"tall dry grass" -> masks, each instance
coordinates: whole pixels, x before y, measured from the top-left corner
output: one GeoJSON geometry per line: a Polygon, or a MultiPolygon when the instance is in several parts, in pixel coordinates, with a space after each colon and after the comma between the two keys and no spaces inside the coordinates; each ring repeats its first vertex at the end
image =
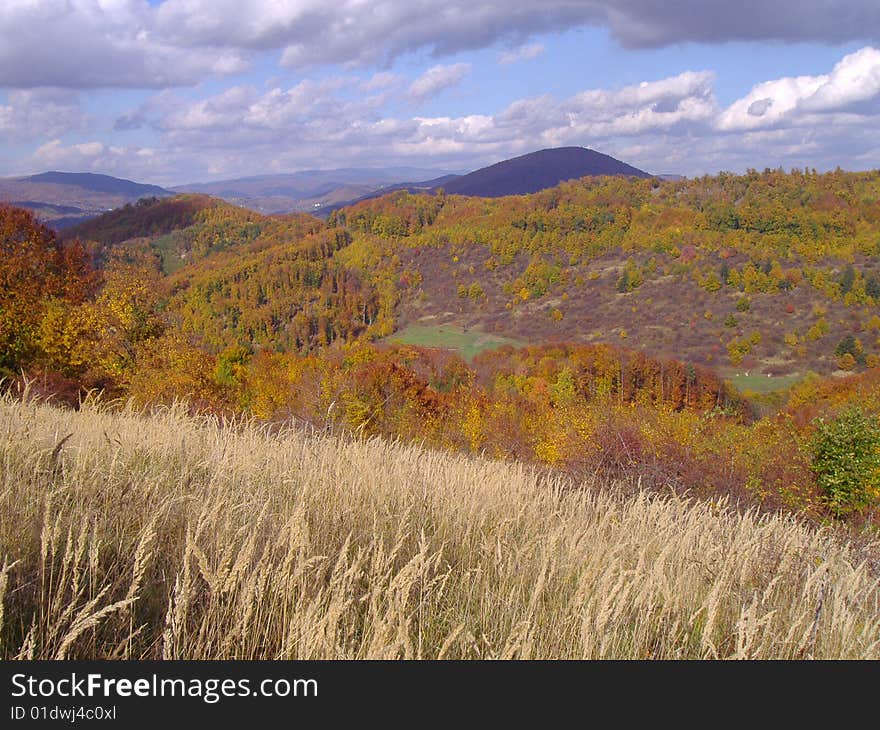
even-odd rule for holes
{"type": "Polygon", "coordinates": [[[91,402],[77,412],[3,398],[0,402],[2,473],[0,493],[0,657],[17,658],[880,658],[880,587],[876,545],[854,547],[826,530],[806,527],[791,517],[738,513],[722,504],[597,489],[534,473],[526,467],[434,452],[394,443],[270,432],[251,424],[192,418],[176,408],[145,416],[129,411],[111,412],[91,402]]]}

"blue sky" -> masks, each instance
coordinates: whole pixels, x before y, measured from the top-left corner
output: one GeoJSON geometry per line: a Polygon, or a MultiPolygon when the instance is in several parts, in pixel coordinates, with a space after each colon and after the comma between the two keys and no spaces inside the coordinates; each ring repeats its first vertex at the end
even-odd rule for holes
{"type": "Polygon", "coordinates": [[[410,166],[441,170],[465,170],[545,147],[577,144],[600,150],[648,171],[693,175],[767,167],[880,168],[880,4],[876,0],[818,1],[613,0],[443,0],[249,0],[3,0],[0,19],[0,177],[53,169],[100,172],[166,185],[312,168],[410,166]]]}

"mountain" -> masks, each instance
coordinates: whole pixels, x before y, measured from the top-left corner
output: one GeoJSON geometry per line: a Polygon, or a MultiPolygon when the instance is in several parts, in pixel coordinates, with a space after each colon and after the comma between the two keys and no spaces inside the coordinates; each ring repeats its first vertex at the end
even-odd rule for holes
{"type": "Polygon", "coordinates": [[[307,170],[288,174],[264,175],[202,183],[193,183],[174,187],[173,191],[206,194],[266,214],[293,212],[315,212],[330,206],[339,207],[375,193],[381,193],[409,184],[401,181],[433,179],[449,173],[445,171],[405,166],[384,168],[348,168],[328,170],[307,170]]]}
{"type": "Polygon", "coordinates": [[[111,195],[119,195],[133,199],[151,196],[161,196],[170,195],[169,191],[156,185],[144,184],[103,174],[85,173],[71,173],[52,171],[21,179],[31,183],[45,183],[76,187],[96,193],[105,193],[111,195]]]}
{"type": "Polygon", "coordinates": [[[65,228],[131,202],[147,197],[166,197],[173,194],[160,186],[145,184],[101,174],[50,171],[30,176],[0,179],[0,200],[30,210],[43,222],[56,229],[65,228]]]}
{"type": "Polygon", "coordinates": [[[66,392],[74,404],[81,389],[99,388],[144,404],[186,398],[215,414],[244,412],[277,423],[297,422],[315,429],[406,439],[584,474],[605,474],[663,488],[757,500],[765,508],[790,507],[818,517],[862,510],[862,491],[833,503],[810,450],[819,420],[851,403],[880,412],[880,170],[851,173],[768,170],[668,182],[627,176],[582,177],[536,193],[492,198],[398,191],[336,211],[324,221],[307,214],[267,216],[202,196],[144,200],[101,217],[81,243],[59,244],[22,212],[0,205],[0,229],[25,232],[7,237],[0,275],[19,285],[0,287],[0,310],[13,313],[0,341],[1,366],[11,373],[53,369],[45,393],[66,392]],[[104,267],[100,279],[89,273],[87,256],[104,267]]]}
{"type": "Polygon", "coordinates": [[[554,186],[564,181],[589,176],[617,175],[641,178],[653,177],[647,173],[607,155],[583,147],[561,147],[541,150],[497,163],[452,180],[442,186],[447,193],[483,197],[496,197],[534,193],[554,186]]]}
{"type": "MultiPolygon", "coordinates": [[[[406,182],[386,186],[354,198],[316,207],[312,212],[323,217],[346,206],[375,198],[401,189],[411,193],[436,192],[442,189],[447,193],[479,197],[496,197],[534,193],[555,186],[564,181],[588,176],[617,175],[639,178],[650,178],[654,176],[602,153],[580,147],[549,148],[510,159],[463,175],[450,174],[419,182],[406,182]]],[[[680,176],[669,176],[669,179],[680,179],[680,176]]]]}
{"type": "Polygon", "coordinates": [[[331,304],[323,315],[335,328],[289,322],[303,280],[326,286],[333,295],[346,288],[333,278],[341,270],[351,291],[369,292],[360,303],[380,302],[382,328],[372,328],[379,337],[410,328],[443,328],[443,337],[461,331],[528,343],[559,341],[632,343],[650,355],[685,360],[745,378],[744,386],[764,389],[810,370],[823,374],[880,364],[880,243],[880,173],[788,174],[769,172],[675,181],[621,176],[583,177],[534,194],[487,198],[396,191],[331,212],[325,222],[306,214],[270,217],[198,195],[145,202],[113,212],[69,234],[107,247],[139,238],[157,254],[167,275],[191,267],[204,269],[208,257],[225,270],[209,282],[206,271],[189,273],[193,295],[210,296],[210,302],[192,299],[185,310],[192,332],[211,332],[211,344],[219,349],[239,343],[307,347],[309,342],[339,337],[352,319],[352,307],[339,312],[331,304]],[[328,269],[282,271],[279,264],[292,256],[328,269]],[[320,253],[302,254],[297,247],[307,237],[306,249],[320,253]],[[307,338],[299,326],[312,326],[307,338]]]}

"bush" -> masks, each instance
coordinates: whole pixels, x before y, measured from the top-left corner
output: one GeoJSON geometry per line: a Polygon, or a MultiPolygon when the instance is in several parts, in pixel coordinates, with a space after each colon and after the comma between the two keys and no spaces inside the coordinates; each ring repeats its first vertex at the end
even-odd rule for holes
{"type": "Polygon", "coordinates": [[[838,516],[867,508],[877,501],[880,479],[880,423],[875,415],[864,413],[859,407],[853,406],[844,411],[831,421],[819,420],[813,444],[812,470],[816,476],[818,486],[824,494],[833,512],[838,516]]]}
{"type": "Polygon", "coordinates": [[[847,334],[839,342],[835,349],[835,355],[840,357],[846,354],[856,355],[858,351],[855,337],[851,334],[847,334]]]}

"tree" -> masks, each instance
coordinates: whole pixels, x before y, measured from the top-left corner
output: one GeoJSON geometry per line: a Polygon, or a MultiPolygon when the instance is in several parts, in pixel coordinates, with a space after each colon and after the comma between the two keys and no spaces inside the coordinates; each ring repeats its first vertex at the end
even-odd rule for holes
{"type": "Polygon", "coordinates": [[[839,342],[835,349],[835,355],[839,357],[845,354],[850,354],[854,355],[856,351],[856,342],[855,337],[851,334],[847,334],[839,342]]]}
{"type": "Polygon", "coordinates": [[[843,271],[839,282],[841,294],[845,295],[851,291],[855,282],[856,276],[853,266],[849,265],[843,271]]]}
{"type": "Polygon", "coordinates": [[[855,405],[844,411],[831,421],[819,420],[813,443],[812,469],[831,509],[838,516],[867,508],[876,502],[880,493],[880,423],[875,415],[865,413],[855,405]]]}
{"type": "Polygon", "coordinates": [[[0,371],[14,372],[33,363],[40,355],[40,325],[47,307],[53,300],[63,301],[66,305],[79,303],[89,294],[94,283],[91,268],[83,248],[77,241],[66,247],[59,242],[53,232],[37,222],[31,212],[0,204],[0,371]]]}

